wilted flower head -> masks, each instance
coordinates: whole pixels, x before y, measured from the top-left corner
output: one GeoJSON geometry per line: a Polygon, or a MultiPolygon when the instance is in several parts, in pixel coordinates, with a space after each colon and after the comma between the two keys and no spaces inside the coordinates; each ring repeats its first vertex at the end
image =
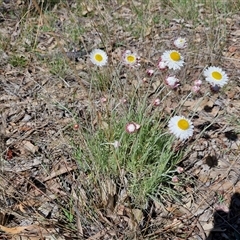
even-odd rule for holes
{"type": "Polygon", "coordinates": [[[119,141],[115,140],[114,142],[107,143],[103,143],[100,145],[111,145],[115,148],[119,148],[121,145],[119,141]]]}
{"type": "Polygon", "coordinates": [[[181,68],[184,64],[184,59],[178,51],[174,50],[169,50],[171,51],[165,51],[161,57],[162,61],[166,63],[169,69],[177,70],[181,68]]]}
{"type": "Polygon", "coordinates": [[[168,124],[169,131],[173,134],[178,138],[181,140],[185,140],[192,136],[193,134],[193,127],[194,129],[192,122],[186,118],[182,116],[175,116],[171,118],[168,124]]]}
{"type": "Polygon", "coordinates": [[[115,140],[112,144],[114,147],[115,148],[121,147],[119,146],[121,145],[119,141],[115,140]]]}
{"type": "Polygon", "coordinates": [[[108,57],[106,53],[107,52],[102,51],[104,50],[98,49],[94,49],[90,54],[90,59],[92,63],[96,65],[101,67],[107,64],[108,57]]]}
{"type": "Polygon", "coordinates": [[[165,80],[166,84],[172,88],[177,88],[180,84],[178,83],[180,83],[179,79],[174,76],[168,76],[165,80]]]}
{"type": "Polygon", "coordinates": [[[210,88],[213,93],[216,93],[220,91],[221,87],[218,85],[210,85],[210,88]]]}
{"type": "Polygon", "coordinates": [[[175,47],[180,48],[178,49],[182,49],[186,47],[187,46],[186,39],[181,37],[178,37],[174,42],[175,47]]]}

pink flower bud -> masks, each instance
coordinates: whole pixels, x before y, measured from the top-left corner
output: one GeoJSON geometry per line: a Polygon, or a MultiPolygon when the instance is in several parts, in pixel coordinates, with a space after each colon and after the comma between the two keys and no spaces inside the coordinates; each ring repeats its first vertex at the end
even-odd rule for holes
{"type": "Polygon", "coordinates": [[[136,127],[135,123],[128,123],[126,126],[126,131],[129,133],[133,133],[137,130],[136,127]]]}
{"type": "Polygon", "coordinates": [[[100,100],[101,103],[106,103],[107,102],[107,98],[105,97],[101,97],[100,100]]]}
{"type": "Polygon", "coordinates": [[[202,83],[202,81],[200,80],[195,80],[194,83],[195,86],[199,86],[200,87],[202,83]]]}
{"type": "Polygon", "coordinates": [[[179,182],[179,180],[177,176],[173,176],[172,178],[172,182],[177,183],[179,182]]]}
{"type": "Polygon", "coordinates": [[[200,86],[195,85],[192,87],[192,91],[195,93],[198,93],[200,90],[200,86]]]}
{"type": "Polygon", "coordinates": [[[161,104],[161,100],[158,98],[156,98],[153,103],[154,106],[159,106],[161,104]]]}
{"type": "Polygon", "coordinates": [[[180,174],[185,170],[181,167],[177,167],[176,171],[180,174]]]}
{"type": "Polygon", "coordinates": [[[180,82],[179,79],[174,76],[171,76],[167,77],[165,81],[167,85],[171,87],[172,88],[176,88],[180,85],[179,82],[180,82]]]}
{"type": "Polygon", "coordinates": [[[157,67],[161,70],[166,70],[167,68],[167,63],[161,60],[163,59],[160,58],[157,64],[157,67]]]}
{"type": "Polygon", "coordinates": [[[154,70],[153,69],[149,69],[146,71],[149,76],[152,76],[154,72],[154,70]]]}
{"type": "Polygon", "coordinates": [[[127,99],[123,98],[119,101],[123,104],[125,104],[127,101],[127,99]]]}

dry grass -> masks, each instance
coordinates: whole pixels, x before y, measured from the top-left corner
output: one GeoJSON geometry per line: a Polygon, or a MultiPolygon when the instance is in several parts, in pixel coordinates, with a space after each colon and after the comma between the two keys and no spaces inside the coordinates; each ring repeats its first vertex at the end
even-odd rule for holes
{"type": "Polygon", "coordinates": [[[240,51],[238,25],[239,1],[173,1],[99,1],[95,0],[88,3],[60,0],[50,4],[33,1],[31,5],[18,0],[15,4],[5,1],[1,1],[0,58],[0,109],[1,123],[0,128],[1,172],[0,179],[1,193],[0,228],[3,238],[12,239],[104,239],[205,239],[213,226],[212,239],[239,238],[239,214],[238,195],[231,195],[240,190],[239,176],[239,124],[238,115],[240,107],[239,96],[240,81],[238,72],[240,51]],[[158,71],[156,65],[162,53],[166,50],[174,48],[173,41],[178,36],[186,37],[188,44],[181,52],[185,59],[185,66],[178,72],[158,71]],[[185,142],[180,142],[170,135],[167,128],[168,120],[175,115],[183,115],[192,119],[195,128],[193,137],[185,142]],[[209,65],[222,67],[227,73],[231,81],[218,92],[212,94],[201,73],[209,65]],[[108,55],[108,64],[100,69],[89,61],[89,53],[96,48],[104,49],[108,55]],[[140,67],[130,68],[122,64],[122,53],[127,50],[135,51],[140,57],[140,67]],[[176,90],[169,89],[164,80],[168,74],[176,74],[182,85],[176,90]],[[126,134],[125,127],[128,122],[136,122],[142,127],[134,134],[126,134]],[[193,81],[200,78],[204,81],[200,94],[192,94],[193,81]],[[161,106],[153,106],[155,98],[161,98],[161,106]],[[183,167],[185,171],[179,175],[176,171],[177,166],[183,167]],[[147,69],[155,69],[153,76],[146,75],[147,69]],[[224,228],[218,223],[225,219],[224,231],[215,230],[224,228]],[[120,146],[115,148],[113,143],[119,140],[120,146]],[[174,176],[178,177],[178,183],[171,181],[174,176]],[[214,216],[215,226],[211,225],[214,216]]]}

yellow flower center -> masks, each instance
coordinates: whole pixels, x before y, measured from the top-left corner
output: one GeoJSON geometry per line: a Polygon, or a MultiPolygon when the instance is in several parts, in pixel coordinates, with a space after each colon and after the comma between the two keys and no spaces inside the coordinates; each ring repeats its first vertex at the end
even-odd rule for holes
{"type": "Polygon", "coordinates": [[[96,54],[95,56],[95,60],[99,62],[103,61],[103,56],[100,54],[96,54]]]}
{"type": "Polygon", "coordinates": [[[134,55],[128,55],[126,58],[127,62],[132,63],[134,63],[136,59],[134,55]]]}
{"type": "Polygon", "coordinates": [[[174,61],[179,61],[181,58],[180,54],[178,52],[174,51],[170,53],[170,58],[174,61]]]}
{"type": "Polygon", "coordinates": [[[222,74],[216,71],[212,72],[212,77],[216,80],[221,80],[222,78],[222,74]]]}
{"type": "Polygon", "coordinates": [[[184,119],[180,119],[178,122],[178,127],[182,130],[187,130],[189,127],[190,126],[188,121],[184,119]]]}

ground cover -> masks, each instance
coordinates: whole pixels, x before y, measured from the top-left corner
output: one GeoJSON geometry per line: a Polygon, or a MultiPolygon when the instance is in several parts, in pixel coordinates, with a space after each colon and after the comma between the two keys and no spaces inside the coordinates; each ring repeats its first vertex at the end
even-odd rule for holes
{"type": "Polygon", "coordinates": [[[239,215],[240,211],[239,154],[239,116],[240,105],[239,90],[240,86],[239,73],[239,13],[240,4],[236,1],[183,1],[96,1],[83,2],[79,1],[14,1],[0,1],[0,116],[1,184],[0,229],[2,239],[240,239],[239,215]],[[181,127],[169,128],[169,122],[176,116],[184,116],[190,125],[182,124],[184,134],[180,139],[176,137],[181,127]],[[220,83],[219,88],[206,80],[206,71],[211,66],[216,68],[210,80],[217,82],[225,72],[229,79],[220,83]],[[172,50],[173,56],[165,52],[172,50]]]}

